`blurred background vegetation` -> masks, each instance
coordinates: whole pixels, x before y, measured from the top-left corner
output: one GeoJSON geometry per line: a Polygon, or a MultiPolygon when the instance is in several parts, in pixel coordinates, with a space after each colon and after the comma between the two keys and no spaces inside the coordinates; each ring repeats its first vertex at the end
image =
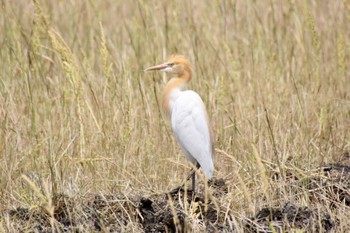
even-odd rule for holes
{"type": "Polygon", "coordinates": [[[44,187],[46,193],[65,193],[73,196],[93,192],[153,193],[167,191],[179,184],[190,169],[173,136],[167,118],[162,115],[159,105],[160,93],[168,77],[157,73],[145,74],[142,69],[161,62],[172,54],[181,54],[189,58],[193,66],[194,76],[189,87],[201,95],[207,107],[215,135],[216,154],[215,159],[215,176],[226,179],[229,185],[228,203],[241,213],[253,213],[266,202],[266,196],[272,202],[294,199],[299,200],[299,196],[289,193],[286,179],[276,183],[269,179],[273,170],[283,177],[291,169],[312,169],[330,161],[334,161],[345,151],[350,150],[350,56],[350,5],[348,1],[243,1],[239,0],[205,1],[114,1],[68,1],[22,0],[12,1],[2,0],[0,11],[0,201],[4,206],[31,206],[40,202],[34,187],[44,187]],[[28,183],[25,175],[33,184],[28,183]]]}

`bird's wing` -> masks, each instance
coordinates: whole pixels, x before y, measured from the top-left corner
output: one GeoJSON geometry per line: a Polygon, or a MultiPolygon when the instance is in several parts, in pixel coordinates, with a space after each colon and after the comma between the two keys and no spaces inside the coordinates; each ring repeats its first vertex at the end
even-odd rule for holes
{"type": "Polygon", "coordinates": [[[208,180],[212,177],[214,168],[212,158],[212,143],[207,115],[204,104],[198,94],[192,91],[185,91],[174,101],[171,116],[172,128],[180,145],[188,160],[194,163],[198,162],[208,180]]]}

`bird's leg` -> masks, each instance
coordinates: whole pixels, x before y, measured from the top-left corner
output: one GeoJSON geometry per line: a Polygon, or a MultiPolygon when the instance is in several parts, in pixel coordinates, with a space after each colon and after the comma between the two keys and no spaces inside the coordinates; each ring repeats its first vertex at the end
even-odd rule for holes
{"type": "Polygon", "coordinates": [[[170,191],[170,194],[174,194],[182,190],[184,190],[185,183],[195,175],[195,170],[194,172],[192,167],[190,175],[185,179],[181,185],[177,187],[170,191]]]}
{"type": "Polygon", "coordinates": [[[192,189],[193,193],[195,190],[195,180],[196,170],[198,170],[200,167],[199,163],[196,164],[196,169],[191,169],[191,173],[190,174],[181,185],[175,188],[169,193],[174,194],[180,191],[181,190],[183,190],[186,182],[192,178],[192,189]]]}
{"type": "Polygon", "coordinates": [[[197,161],[196,168],[191,175],[192,175],[192,192],[195,193],[196,178],[196,173],[199,168],[200,168],[200,165],[197,161]]]}
{"type": "Polygon", "coordinates": [[[195,170],[192,174],[192,192],[195,193],[195,188],[196,180],[195,182],[196,178],[196,175],[195,170]]]}

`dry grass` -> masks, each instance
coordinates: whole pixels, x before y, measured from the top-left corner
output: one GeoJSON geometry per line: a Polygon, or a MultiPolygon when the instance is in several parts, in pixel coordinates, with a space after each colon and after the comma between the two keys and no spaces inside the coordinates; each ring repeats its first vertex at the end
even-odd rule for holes
{"type": "MultiPolygon", "coordinates": [[[[159,98],[165,79],[158,74],[145,74],[143,70],[146,66],[157,64],[171,54],[183,54],[192,61],[195,73],[190,88],[198,92],[204,100],[210,115],[216,142],[215,177],[224,178],[228,186],[228,194],[214,197],[218,205],[225,207],[236,231],[243,231],[245,216],[253,216],[262,208],[268,206],[282,206],[287,202],[309,207],[321,213],[327,213],[339,223],[334,229],[338,232],[349,231],[350,207],[340,200],[336,209],[324,204],[332,201],[325,195],[324,202],[314,198],[307,185],[296,185],[290,178],[290,174],[297,174],[299,180],[305,180],[320,173],[316,168],[323,164],[338,161],[341,154],[350,150],[350,32],[349,27],[350,3],[346,1],[185,1],[42,1],[5,1],[1,1],[0,16],[0,203],[2,214],[0,228],[4,231],[15,231],[16,225],[4,211],[18,207],[33,209],[41,207],[49,214],[52,232],[56,229],[53,197],[61,193],[76,199],[94,193],[103,195],[120,194],[124,196],[147,195],[168,191],[181,182],[190,169],[173,136],[167,120],[160,111],[159,98]]],[[[191,212],[190,207],[183,207],[195,232],[206,228],[191,212]]],[[[133,217],[129,217],[124,230],[130,232],[143,230],[133,217]]],[[[82,226],[81,231],[91,231],[82,226]]]]}

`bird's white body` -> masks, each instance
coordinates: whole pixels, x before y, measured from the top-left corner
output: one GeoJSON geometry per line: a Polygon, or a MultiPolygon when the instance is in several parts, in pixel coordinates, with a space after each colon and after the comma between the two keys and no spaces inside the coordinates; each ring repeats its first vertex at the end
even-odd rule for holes
{"type": "Polygon", "coordinates": [[[169,96],[169,112],[171,120],[171,125],[176,138],[179,143],[182,150],[188,160],[195,165],[198,162],[207,179],[212,179],[214,168],[212,157],[213,150],[212,141],[210,133],[208,119],[204,104],[201,98],[196,92],[189,90],[183,91],[180,89],[173,89],[169,96]]]}

